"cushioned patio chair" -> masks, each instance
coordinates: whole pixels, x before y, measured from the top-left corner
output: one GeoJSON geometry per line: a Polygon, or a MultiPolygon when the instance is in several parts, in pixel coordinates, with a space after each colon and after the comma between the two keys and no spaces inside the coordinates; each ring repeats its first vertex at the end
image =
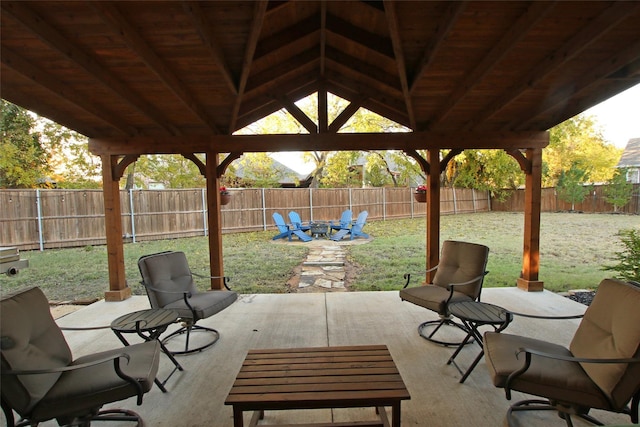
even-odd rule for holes
{"type": "Polygon", "coordinates": [[[291,225],[294,230],[300,230],[304,232],[309,231],[310,229],[310,224],[308,223],[305,224],[301,219],[300,215],[296,212],[291,210],[288,214],[288,215],[291,225]]]}
{"type": "Polygon", "coordinates": [[[431,284],[421,286],[409,287],[412,275],[409,273],[404,275],[406,282],[399,295],[403,301],[407,301],[435,312],[440,316],[440,320],[427,321],[419,325],[418,332],[423,338],[441,345],[450,346],[457,345],[461,343],[434,338],[435,334],[444,326],[453,326],[463,331],[468,332],[462,323],[454,321],[449,311],[449,305],[454,302],[480,300],[481,292],[484,278],[488,272],[486,268],[489,252],[489,247],[479,244],[448,240],[443,242],[442,250],[439,264],[424,273],[436,271],[431,284]]]}
{"type": "Polygon", "coordinates": [[[342,230],[348,230],[352,224],[353,220],[352,219],[352,212],[350,209],[346,209],[341,215],[340,220],[336,221],[330,221],[329,225],[330,227],[329,234],[331,235],[335,229],[337,231],[342,230]]]}
{"type": "Polygon", "coordinates": [[[1,368],[1,402],[7,426],[34,426],[41,422],[56,419],[59,425],[89,426],[92,420],[113,421],[131,421],[143,425],[139,415],[129,410],[122,409],[99,410],[103,405],[136,396],[138,406],[142,403],[143,395],[151,389],[158,369],[160,346],[155,340],[83,356],[74,360],[70,349],[61,330],[52,317],[47,299],[39,288],[34,287],[6,295],[0,300],[1,368]],[[16,425],[14,411],[22,418],[16,425]]]}
{"type": "MultiPolygon", "coordinates": [[[[603,425],[588,413],[592,408],[628,414],[632,423],[638,423],[638,408],[640,401],[640,286],[612,279],[605,279],[600,284],[591,305],[587,309],[568,348],[560,345],[536,339],[502,333],[485,332],[484,346],[486,362],[494,385],[505,389],[506,397],[509,401],[513,390],[542,397],[547,400],[525,400],[512,404],[507,414],[508,425],[513,425],[513,411],[540,410],[556,410],[568,426],[572,426],[571,414],[598,425],[603,425]]],[[[541,316],[527,316],[531,317],[546,318],[541,316]]]]}
{"type": "Polygon", "coordinates": [[[345,229],[341,229],[331,236],[331,240],[338,241],[342,240],[345,236],[349,235],[350,241],[358,237],[369,238],[368,234],[363,232],[363,229],[366,224],[366,220],[368,215],[368,211],[363,211],[359,213],[359,214],[355,222],[351,226],[350,228],[345,229]]]}
{"type": "Polygon", "coordinates": [[[284,219],[280,213],[273,213],[273,218],[279,232],[272,240],[276,240],[282,238],[287,238],[290,242],[292,239],[292,235],[294,235],[300,239],[301,241],[308,242],[312,240],[311,236],[307,235],[301,230],[293,228],[289,225],[285,223],[284,219]]]}
{"type": "Polygon", "coordinates": [[[213,316],[230,306],[237,298],[237,293],[228,289],[226,276],[222,279],[227,290],[199,291],[196,287],[193,276],[208,278],[214,277],[197,275],[190,270],[185,254],[178,251],[169,251],[143,256],[139,259],[138,264],[142,279],[141,283],[144,285],[152,308],[164,308],[176,311],[184,326],[165,337],[161,342],[166,343],[170,340],[184,334],[185,341],[184,350],[169,349],[174,354],[187,354],[201,351],[215,343],[219,338],[219,332],[215,329],[195,324],[200,320],[213,316]],[[210,333],[214,337],[205,343],[196,347],[190,347],[190,336],[192,332],[210,333]]]}

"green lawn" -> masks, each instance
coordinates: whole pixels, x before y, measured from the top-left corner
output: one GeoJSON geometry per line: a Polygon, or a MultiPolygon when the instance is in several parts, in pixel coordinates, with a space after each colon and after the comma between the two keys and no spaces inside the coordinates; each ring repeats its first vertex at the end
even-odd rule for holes
{"type": "MultiPolygon", "coordinates": [[[[621,229],[640,228],[640,216],[597,214],[546,213],[542,215],[540,280],[545,283],[545,288],[554,291],[583,288],[592,288],[612,273],[603,271],[601,266],[614,264],[614,253],[623,249],[616,234],[621,229]]],[[[364,228],[373,238],[371,242],[347,247],[349,260],[356,274],[347,285],[353,290],[394,290],[403,286],[403,273],[425,271],[425,218],[408,220],[372,221],[364,228]]],[[[0,276],[1,293],[27,286],[39,285],[51,300],[63,301],[99,297],[108,289],[106,246],[22,252],[23,257],[29,260],[31,266],[14,277],[0,276]]],[[[231,278],[230,286],[241,293],[281,293],[290,291],[286,283],[304,259],[307,249],[300,245],[272,244],[274,231],[223,235],[225,274],[231,278]]],[[[490,247],[488,270],[485,286],[514,286],[520,273],[523,241],[523,213],[492,212],[443,216],[441,220],[441,240],[454,239],[482,243],[490,247]]],[[[124,246],[127,281],[135,294],[144,294],[137,267],[137,260],[141,255],[167,250],[181,250],[185,252],[194,271],[207,274],[208,270],[208,243],[205,237],[128,244],[124,246]]]]}

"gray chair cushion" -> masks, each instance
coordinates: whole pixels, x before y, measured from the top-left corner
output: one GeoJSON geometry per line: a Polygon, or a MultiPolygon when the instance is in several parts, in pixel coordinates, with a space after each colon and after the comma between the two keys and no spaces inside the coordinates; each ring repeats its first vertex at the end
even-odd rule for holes
{"type": "MultiPolygon", "coordinates": [[[[200,292],[193,294],[188,303],[195,309],[197,319],[203,319],[211,316],[223,310],[232,304],[237,298],[237,293],[233,291],[224,290],[214,291],[200,292]]],[[[180,317],[189,318],[193,315],[183,300],[178,300],[163,307],[177,311],[180,317]]]]}
{"type": "MultiPolygon", "coordinates": [[[[450,293],[449,291],[441,287],[432,285],[425,285],[402,289],[400,292],[400,297],[401,299],[423,307],[443,315],[448,314],[447,307],[447,303],[450,293]]],[[[452,302],[473,300],[472,298],[460,292],[455,292],[452,298],[452,302]]]]}

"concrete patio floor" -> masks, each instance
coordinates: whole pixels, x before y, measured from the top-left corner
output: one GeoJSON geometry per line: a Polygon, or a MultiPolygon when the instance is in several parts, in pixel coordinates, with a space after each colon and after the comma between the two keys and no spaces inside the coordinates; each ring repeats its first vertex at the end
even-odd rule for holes
{"type": "MultiPolygon", "coordinates": [[[[177,358],[186,371],[176,373],[166,385],[168,392],[163,394],[156,386],[146,394],[142,406],[136,406],[134,398],[107,406],[132,409],[142,415],[147,426],[233,426],[232,410],[224,401],[248,350],[256,348],[279,348],[376,344],[387,344],[412,398],[402,403],[402,426],[456,427],[461,426],[493,427],[506,425],[505,415],[509,405],[502,390],[492,385],[483,360],[463,385],[458,382],[461,376],[454,366],[445,364],[454,349],[431,344],[418,336],[417,327],[423,321],[438,318],[434,313],[402,301],[396,292],[362,292],[241,295],[236,303],[224,311],[199,323],[219,329],[222,337],[214,346],[200,353],[177,358]]],[[[549,292],[529,293],[513,288],[488,288],[483,290],[483,301],[499,305],[514,311],[550,315],[582,313],[586,306],[549,292]]],[[[58,319],[60,326],[81,326],[106,325],[122,314],[149,307],[146,297],[136,296],[122,302],[98,302],[58,319]]],[[[263,423],[303,423],[373,419],[373,409],[339,409],[335,410],[307,410],[267,412],[263,423]]],[[[568,345],[579,320],[539,320],[516,318],[505,333],[522,334],[568,345]]],[[[98,331],[64,332],[76,356],[122,345],[113,333],[107,329],[98,331]]],[[[517,417],[521,426],[565,426],[564,422],[552,411],[519,413],[517,417]]],[[[630,424],[628,416],[600,411],[591,411],[606,424],[630,424]]],[[[474,358],[480,350],[475,343],[465,347],[457,360],[464,369],[474,358]]],[[[167,358],[162,356],[159,377],[163,379],[172,366],[167,358]]],[[[514,402],[529,397],[518,393],[514,393],[514,402]]],[[[574,420],[576,426],[590,425],[580,420],[574,420]]],[[[47,422],[42,426],[56,426],[56,422],[47,422]]],[[[250,414],[245,414],[245,423],[249,422],[250,414]]]]}

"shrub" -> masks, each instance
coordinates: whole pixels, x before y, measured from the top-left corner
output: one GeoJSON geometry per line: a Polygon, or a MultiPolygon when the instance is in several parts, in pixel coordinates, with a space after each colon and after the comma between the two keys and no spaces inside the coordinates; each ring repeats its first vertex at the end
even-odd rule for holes
{"type": "Polygon", "coordinates": [[[623,280],[640,282],[640,230],[630,229],[625,230],[620,230],[617,234],[626,249],[615,253],[615,257],[618,262],[618,264],[614,266],[607,266],[602,269],[606,270],[619,272],[616,278],[623,280]]]}

